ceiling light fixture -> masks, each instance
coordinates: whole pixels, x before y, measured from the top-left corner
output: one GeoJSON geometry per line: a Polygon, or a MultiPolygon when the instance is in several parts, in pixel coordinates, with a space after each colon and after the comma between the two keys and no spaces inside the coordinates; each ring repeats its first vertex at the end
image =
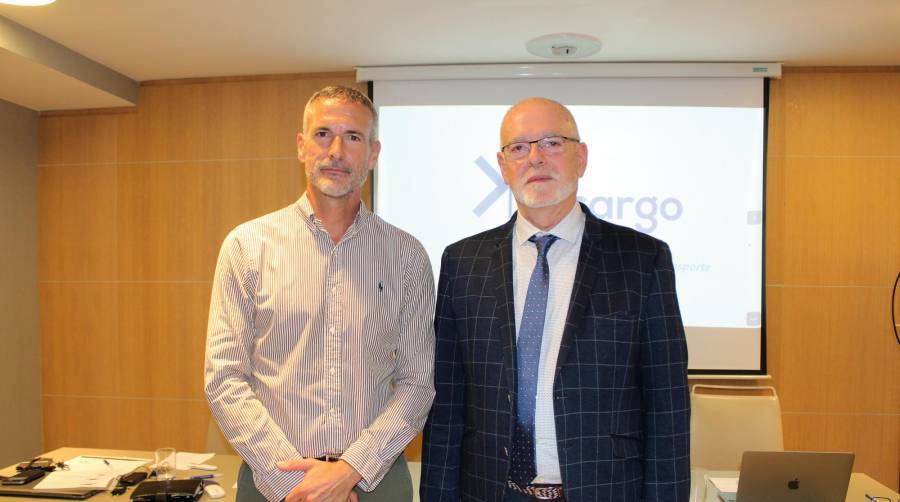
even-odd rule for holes
{"type": "Polygon", "coordinates": [[[50,4],[55,2],[57,0],[0,0],[0,4],[7,4],[21,6],[41,6],[50,4]]]}
{"type": "Polygon", "coordinates": [[[583,58],[593,55],[600,51],[602,45],[599,39],[587,35],[572,33],[557,33],[538,37],[526,42],[526,48],[529,53],[540,57],[558,60],[583,58]]]}

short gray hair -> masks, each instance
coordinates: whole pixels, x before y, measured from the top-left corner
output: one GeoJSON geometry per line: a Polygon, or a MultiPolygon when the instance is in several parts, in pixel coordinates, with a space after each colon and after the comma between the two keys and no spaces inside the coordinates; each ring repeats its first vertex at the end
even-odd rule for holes
{"type": "Polygon", "coordinates": [[[349,87],[337,85],[325,87],[314,93],[305,105],[302,122],[302,129],[305,133],[307,122],[307,117],[312,104],[318,101],[329,99],[345,102],[360,104],[370,111],[372,118],[372,122],[369,141],[373,143],[377,140],[378,120],[378,116],[377,111],[372,102],[365,94],[356,89],[349,87]]]}

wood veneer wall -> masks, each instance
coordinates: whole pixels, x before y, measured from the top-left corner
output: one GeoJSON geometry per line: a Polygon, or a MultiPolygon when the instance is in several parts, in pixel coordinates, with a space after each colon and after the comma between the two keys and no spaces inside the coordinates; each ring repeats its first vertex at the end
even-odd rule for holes
{"type": "MultiPolygon", "coordinates": [[[[226,232],[238,223],[290,203],[301,192],[305,180],[295,158],[294,135],[303,104],[314,90],[329,83],[353,84],[351,75],[316,76],[161,83],[142,87],[137,110],[40,118],[40,261],[45,449],[65,445],[152,449],[165,443],[194,451],[203,449],[208,412],[202,394],[202,355],[211,276],[218,247],[226,232]]],[[[890,284],[900,265],[900,70],[892,69],[790,70],[771,86],[768,169],[767,306],[769,368],[782,400],[786,448],[856,451],[856,467],[897,490],[900,443],[900,353],[890,334],[890,284]]]]}
{"type": "Polygon", "coordinates": [[[768,365],[781,399],[786,449],[856,452],[855,471],[865,472],[897,491],[900,466],[900,352],[891,327],[891,286],[900,266],[900,68],[832,69],[786,69],[784,77],[771,83],[768,149],[767,284],[768,365]]]}

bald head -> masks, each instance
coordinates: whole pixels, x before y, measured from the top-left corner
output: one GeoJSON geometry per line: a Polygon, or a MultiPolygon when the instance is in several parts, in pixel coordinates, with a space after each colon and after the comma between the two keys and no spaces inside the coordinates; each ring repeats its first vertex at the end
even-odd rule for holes
{"type": "Polygon", "coordinates": [[[531,97],[518,102],[509,109],[503,119],[500,134],[500,146],[517,141],[530,141],[549,136],[563,136],[575,138],[580,138],[577,125],[571,112],[563,105],[553,100],[540,97],[531,97]],[[541,131],[537,137],[518,137],[522,131],[541,131]]]}

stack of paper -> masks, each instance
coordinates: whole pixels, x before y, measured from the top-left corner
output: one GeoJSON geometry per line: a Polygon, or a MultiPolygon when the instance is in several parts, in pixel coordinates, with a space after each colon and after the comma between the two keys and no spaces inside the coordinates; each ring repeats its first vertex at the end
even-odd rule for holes
{"type": "Polygon", "coordinates": [[[176,469],[181,470],[186,470],[191,469],[191,464],[203,464],[208,460],[214,456],[214,453],[199,453],[177,452],[176,457],[176,469]]]}
{"type": "Polygon", "coordinates": [[[720,492],[737,492],[739,479],[738,477],[711,477],[710,480],[719,491],[720,492]]]}
{"type": "Polygon", "coordinates": [[[48,474],[35,488],[42,489],[93,488],[100,489],[106,489],[115,478],[128,473],[151,461],[147,459],[120,457],[104,457],[81,455],[65,462],[68,467],[67,471],[58,469],[48,474]]]}

